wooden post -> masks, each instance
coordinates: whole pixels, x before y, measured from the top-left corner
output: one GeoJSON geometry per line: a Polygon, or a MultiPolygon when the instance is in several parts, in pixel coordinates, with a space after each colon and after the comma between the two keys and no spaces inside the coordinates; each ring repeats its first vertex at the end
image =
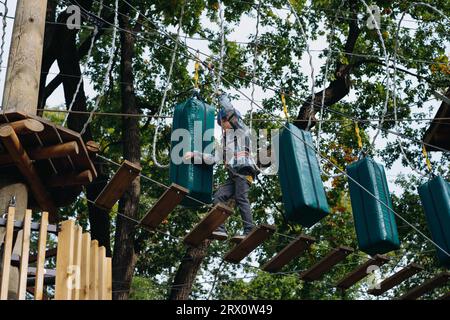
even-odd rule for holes
{"type": "Polygon", "coordinates": [[[103,246],[99,248],[99,257],[98,255],[99,263],[99,268],[98,272],[99,276],[99,295],[98,299],[101,300],[106,300],[107,298],[107,289],[106,291],[107,283],[107,271],[106,254],[106,250],[103,246]]]}
{"type": "Polygon", "coordinates": [[[25,216],[23,225],[22,242],[22,247],[20,261],[19,283],[19,287],[17,295],[17,300],[25,300],[26,296],[27,281],[28,267],[29,254],[30,244],[31,222],[32,214],[31,210],[27,210],[25,216]]]}
{"type": "MultiPolygon", "coordinates": [[[[2,106],[4,112],[14,111],[26,113],[30,115],[36,115],[37,110],[44,37],[47,4],[47,0],[32,1],[26,0],[18,0],[17,3],[7,71],[6,75],[2,106]]],[[[0,213],[6,209],[5,202],[8,203],[12,195],[16,200],[16,208],[20,216],[23,215],[27,207],[28,193],[25,184],[20,180],[15,177],[0,176],[0,213]]],[[[18,269],[14,268],[11,279],[9,281],[14,291],[17,292],[18,269]]],[[[16,243],[16,247],[20,247],[21,238],[16,243]]],[[[0,233],[0,242],[3,239],[0,233]]]]}
{"type": "Polygon", "coordinates": [[[7,224],[6,229],[6,233],[4,243],[4,250],[2,264],[2,272],[0,292],[0,300],[7,300],[8,296],[9,284],[9,274],[11,261],[12,247],[14,226],[14,222],[15,208],[11,206],[8,211],[7,224]]]}
{"type": "Polygon", "coordinates": [[[108,257],[106,259],[106,300],[112,300],[112,258],[108,257]]]}
{"type": "Polygon", "coordinates": [[[81,277],[80,300],[89,300],[89,295],[90,273],[90,258],[91,238],[89,233],[84,233],[82,236],[82,246],[81,253],[82,257],[81,262],[81,277]]]}
{"type": "Polygon", "coordinates": [[[35,291],[34,294],[35,300],[43,300],[43,293],[44,275],[45,271],[44,267],[46,254],[47,234],[48,224],[48,212],[43,212],[41,219],[40,227],[39,232],[38,247],[38,251],[36,265],[35,291]]]}
{"type": "Polygon", "coordinates": [[[56,276],[55,299],[58,300],[71,300],[72,294],[72,290],[71,286],[73,279],[73,259],[74,229],[74,220],[68,220],[61,223],[61,230],[58,235],[58,245],[56,267],[56,276]]]}
{"type": "Polygon", "coordinates": [[[80,270],[81,266],[82,232],[82,227],[80,226],[76,226],[75,230],[74,247],[74,252],[73,263],[74,271],[76,272],[74,280],[75,280],[74,286],[72,292],[72,300],[79,300],[80,294],[80,278],[81,274],[80,270]]]}
{"type": "Polygon", "coordinates": [[[99,296],[98,297],[99,269],[99,251],[98,242],[97,240],[93,240],[92,242],[91,240],[91,244],[90,271],[90,278],[89,295],[89,299],[92,300],[98,300],[99,296]]]}

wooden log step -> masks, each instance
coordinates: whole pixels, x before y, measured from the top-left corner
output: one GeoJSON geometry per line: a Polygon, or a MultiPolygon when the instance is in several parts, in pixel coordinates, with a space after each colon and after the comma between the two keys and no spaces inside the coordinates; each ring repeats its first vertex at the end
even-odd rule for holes
{"type": "Polygon", "coordinates": [[[396,273],[384,280],[379,284],[378,288],[368,290],[368,293],[373,295],[378,296],[393,288],[424,269],[421,266],[413,263],[411,263],[396,273]]]}
{"type": "Polygon", "coordinates": [[[376,266],[380,267],[391,260],[389,258],[383,255],[378,255],[378,254],[370,258],[364,263],[352,271],[348,274],[336,284],[336,288],[337,287],[341,289],[346,290],[370,274],[369,268],[372,266],[376,266]]]}
{"type": "Polygon", "coordinates": [[[228,207],[223,204],[218,204],[213,207],[209,213],[196,225],[192,231],[185,236],[184,241],[185,244],[196,247],[204,240],[208,238],[221,224],[225,222],[228,217],[233,213],[232,209],[228,207]]]}
{"type": "Polygon", "coordinates": [[[99,207],[107,210],[111,210],[115,203],[121,198],[124,193],[130,186],[136,177],[138,177],[142,169],[139,165],[134,164],[126,160],[125,160],[119,169],[102,191],[99,195],[95,201],[95,205],[99,207]]]}
{"type": "Polygon", "coordinates": [[[238,263],[247,256],[257,247],[261,244],[267,239],[275,232],[276,228],[270,225],[260,225],[255,228],[238,244],[227,253],[224,258],[227,261],[233,263],[238,263]]]}
{"type": "Polygon", "coordinates": [[[63,175],[51,176],[46,182],[47,187],[66,187],[73,186],[86,185],[90,184],[93,180],[93,176],[90,170],[86,170],[79,173],[70,173],[63,175]]]}
{"type": "Polygon", "coordinates": [[[189,190],[176,184],[172,184],[163,194],[153,206],[141,220],[140,224],[150,229],[154,229],[155,228],[162,223],[163,220],[167,218],[167,217],[184,198],[189,191],[189,190]]]}
{"type": "MultiPolygon", "coordinates": [[[[59,226],[54,224],[50,224],[52,225],[48,225],[48,229],[47,232],[53,234],[58,234],[59,230],[59,226]]],[[[31,231],[38,232],[40,229],[40,223],[35,222],[31,222],[31,231]]],[[[23,221],[15,221],[14,224],[14,230],[21,230],[23,227],[23,221]]],[[[5,227],[6,225],[7,219],[1,218],[0,219],[0,227],[5,227]]]]}
{"type": "MultiPolygon", "coordinates": [[[[438,274],[434,277],[426,281],[422,284],[414,288],[400,297],[398,298],[401,300],[413,300],[417,299],[423,295],[437,288],[446,285],[450,277],[450,272],[443,272],[438,274]]],[[[447,299],[449,293],[447,293],[447,299]]]]}
{"type": "Polygon", "coordinates": [[[300,274],[300,279],[306,281],[314,281],[319,279],[327,272],[331,269],[337,264],[342,261],[350,254],[354,251],[353,249],[345,246],[341,246],[334,249],[326,256],[306,271],[300,274]]]}
{"type": "Polygon", "coordinates": [[[29,157],[25,151],[14,130],[11,126],[5,125],[0,128],[0,138],[13,161],[26,180],[35,198],[41,209],[49,212],[51,221],[57,221],[57,215],[56,217],[57,210],[53,201],[49,194],[46,190],[38,174],[29,157]]]}
{"type": "Polygon", "coordinates": [[[292,241],[276,255],[265,264],[261,269],[267,272],[277,272],[281,270],[283,266],[284,266],[297,257],[303,253],[310,245],[316,241],[315,238],[304,235],[301,235],[297,238],[292,241]]]}

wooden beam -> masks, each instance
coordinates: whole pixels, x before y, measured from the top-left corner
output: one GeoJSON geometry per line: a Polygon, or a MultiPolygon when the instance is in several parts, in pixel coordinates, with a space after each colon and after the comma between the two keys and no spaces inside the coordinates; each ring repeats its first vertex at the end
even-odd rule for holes
{"type": "MultiPolygon", "coordinates": [[[[50,259],[48,258],[56,257],[57,253],[57,247],[53,248],[52,248],[46,251],[45,252],[45,259],[50,259]]],[[[38,259],[38,255],[31,255],[29,259],[29,262],[32,263],[36,262],[38,259]]]]}
{"type": "Polygon", "coordinates": [[[224,258],[227,261],[233,263],[238,263],[247,256],[257,247],[267,239],[275,232],[276,228],[270,225],[259,225],[254,229],[238,244],[227,253],[224,258]]]}
{"type": "Polygon", "coordinates": [[[20,260],[19,275],[19,286],[17,294],[17,300],[25,300],[26,296],[27,278],[28,265],[29,261],[30,242],[30,238],[31,230],[30,231],[32,214],[31,210],[26,210],[24,218],[24,226],[22,236],[22,244],[20,260]]]}
{"type": "Polygon", "coordinates": [[[265,264],[261,269],[267,272],[278,272],[281,268],[294,259],[303,253],[310,245],[316,241],[315,238],[304,235],[300,235],[297,239],[294,240],[290,243],[276,255],[265,264]]]}
{"type": "Polygon", "coordinates": [[[422,266],[412,263],[407,266],[381,282],[378,286],[378,288],[368,290],[368,293],[373,295],[378,296],[393,288],[412,276],[423,270],[422,266]]]}
{"type": "Polygon", "coordinates": [[[22,135],[34,133],[38,133],[44,131],[45,127],[42,123],[36,120],[32,119],[24,119],[17,121],[8,123],[7,125],[11,126],[18,135],[22,135]]]}
{"type": "MultiPolygon", "coordinates": [[[[423,295],[437,288],[445,285],[448,281],[450,277],[450,273],[448,272],[443,272],[438,274],[434,277],[426,281],[422,284],[414,288],[400,297],[398,298],[401,300],[413,300],[417,299],[423,295]]],[[[447,296],[448,298],[448,293],[447,296]]]]}
{"type": "Polygon", "coordinates": [[[34,160],[44,160],[52,158],[63,158],[69,156],[74,156],[78,155],[80,150],[76,141],[72,141],[70,142],[64,143],[51,146],[41,147],[32,149],[28,151],[29,157],[34,160]]]}
{"type": "MultiPolygon", "coordinates": [[[[59,231],[59,229],[58,225],[52,224],[53,225],[48,225],[47,232],[53,234],[57,235],[59,231]]],[[[41,224],[37,222],[32,222],[31,225],[31,231],[35,232],[40,231],[40,226],[41,224]]],[[[21,230],[23,227],[23,221],[15,221],[14,224],[14,230],[21,230]]],[[[7,219],[0,218],[0,227],[5,227],[7,223],[7,219]]]]}
{"type": "Polygon", "coordinates": [[[228,207],[222,204],[218,204],[211,209],[211,210],[194,228],[190,233],[185,236],[184,241],[185,244],[196,247],[204,240],[208,238],[214,230],[215,230],[231,215],[233,211],[228,207]]]}
{"type": "Polygon", "coordinates": [[[38,243],[38,250],[36,262],[36,271],[34,296],[35,300],[43,300],[43,290],[45,275],[45,268],[44,270],[45,264],[47,239],[48,233],[47,235],[48,225],[48,212],[43,212],[40,225],[38,243]]]}
{"type": "Polygon", "coordinates": [[[14,225],[15,207],[9,207],[8,212],[7,223],[6,228],[6,232],[3,245],[2,270],[1,278],[0,295],[0,300],[7,300],[8,298],[9,283],[10,269],[11,264],[10,263],[12,252],[12,241],[14,229],[14,225]]]}
{"type": "Polygon", "coordinates": [[[56,214],[57,210],[50,196],[47,192],[35,168],[20,142],[16,134],[11,126],[7,125],[0,128],[0,138],[19,170],[27,181],[30,188],[35,198],[41,209],[49,212],[52,220],[56,221],[56,214]]]}
{"type": "Polygon", "coordinates": [[[381,266],[388,262],[389,262],[389,258],[383,255],[378,255],[378,254],[370,258],[364,263],[349,273],[335,285],[341,289],[346,290],[367,276],[371,273],[369,269],[372,266],[381,266]]]}
{"type": "Polygon", "coordinates": [[[175,208],[183,199],[189,190],[180,186],[176,184],[172,184],[163,194],[154,205],[147,213],[143,218],[140,223],[141,225],[150,229],[156,228],[175,208]]]}
{"type": "Polygon", "coordinates": [[[113,177],[108,184],[99,195],[95,201],[95,205],[102,208],[107,210],[111,210],[115,203],[121,198],[124,193],[129,187],[136,177],[138,177],[141,171],[141,167],[126,160],[125,160],[119,169],[113,177]]]}
{"type": "Polygon", "coordinates": [[[337,264],[342,261],[350,254],[354,251],[353,249],[348,247],[341,246],[334,249],[326,256],[306,271],[300,274],[300,279],[306,281],[313,281],[318,280],[327,272],[331,269],[337,264]]]}
{"type": "Polygon", "coordinates": [[[93,176],[90,170],[86,170],[80,173],[71,173],[64,175],[59,175],[50,177],[46,182],[47,187],[66,187],[71,186],[86,185],[90,184],[93,180],[93,176]]]}

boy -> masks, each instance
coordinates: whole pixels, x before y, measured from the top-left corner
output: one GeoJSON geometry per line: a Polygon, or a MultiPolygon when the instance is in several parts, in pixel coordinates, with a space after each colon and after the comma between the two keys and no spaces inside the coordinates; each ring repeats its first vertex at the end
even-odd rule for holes
{"type": "MultiPolygon", "coordinates": [[[[223,152],[225,156],[225,166],[228,172],[228,178],[224,185],[220,186],[214,196],[214,205],[218,203],[225,203],[233,197],[239,210],[244,223],[244,232],[242,236],[236,236],[232,239],[239,241],[243,239],[254,227],[248,195],[249,189],[258,171],[257,167],[251,156],[251,143],[250,130],[243,122],[239,112],[233,107],[227,94],[224,93],[219,96],[219,103],[221,107],[217,117],[218,124],[222,127],[223,139],[223,152]]],[[[199,159],[208,164],[213,164],[220,161],[222,157],[198,152],[187,152],[184,157],[186,159],[199,159]]],[[[223,224],[213,233],[212,237],[216,239],[227,239],[227,234],[223,224]]]]}

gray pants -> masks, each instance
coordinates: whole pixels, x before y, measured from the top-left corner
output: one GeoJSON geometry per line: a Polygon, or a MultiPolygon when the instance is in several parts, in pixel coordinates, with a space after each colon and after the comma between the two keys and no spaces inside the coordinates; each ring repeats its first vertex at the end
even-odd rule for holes
{"type": "MultiPolygon", "coordinates": [[[[248,234],[252,230],[254,226],[252,217],[250,204],[248,198],[248,193],[250,186],[248,182],[244,177],[236,175],[229,174],[229,177],[225,184],[221,185],[218,189],[214,196],[214,204],[221,203],[225,203],[233,197],[235,198],[236,205],[239,209],[242,218],[244,222],[244,234],[248,234]]],[[[225,232],[225,227],[223,224],[216,230],[218,231],[225,232]]]]}

